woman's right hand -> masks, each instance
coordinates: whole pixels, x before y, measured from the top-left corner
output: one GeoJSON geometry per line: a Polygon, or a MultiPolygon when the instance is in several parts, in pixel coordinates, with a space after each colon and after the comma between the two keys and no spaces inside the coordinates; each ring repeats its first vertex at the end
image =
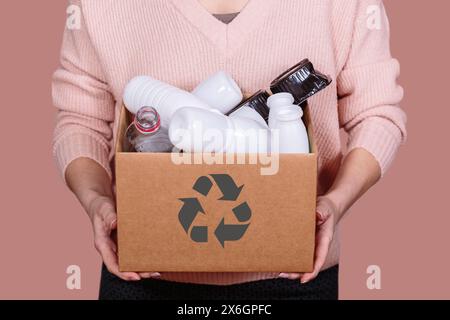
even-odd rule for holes
{"type": "Polygon", "coordinates": [[[100,254],[108,271],[123,280],[128,281],[138,281],[142,279],[157,278],[161,277],[160,273],[154,272],[146,273],[120,272],[118,263],[116,230],[117,228],[117,217],[113,193],[111,190],[111,181],[106,171],[93,160],[85,158],[80,158],[72,162],[67,169],[66,174],[66,180],[69,187],[77,197],[87,213],[93,226],[95,247],[100,254]]]}
{"type": "Polygon", "coordinates": [[[97,195],[91,202],[88,208],[88,214],[92,223],[94,234],[94,242],[96,250],[99,252],[108,271],[123,280],[130,281],[138,281],[142,279],[155,278],[162,276],[158,273],[141,273],[139,274],[131,272],[120,272],[119,269],[117,251],[117,239],[116,235],[117,223],[117,217],[113,200],[106,196],[97,195]]]}

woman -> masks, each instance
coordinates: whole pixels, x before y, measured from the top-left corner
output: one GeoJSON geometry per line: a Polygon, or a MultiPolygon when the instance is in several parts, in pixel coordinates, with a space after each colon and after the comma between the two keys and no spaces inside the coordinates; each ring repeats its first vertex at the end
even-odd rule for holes
{"type": "Polygon", "coordinates": [[[339,258],[337,225],[349,208],[385,174],[405,136],[406,117],[399,107],[403,92],[396,82],[399,72],[399,63],[391,57],[389,46],[389,26],[381,0],[155,0],[115,0],[75,1],[70,2],[81,9],[80,28],[66,29],[61,56],[61,68],[54,74],[53,89],[54,102],[59,110],[54,142],[54,153],[59,167],[69,187],[78,198],[92,221],[96,247],[104,260],[100,298],[105,299],[249,299],[338,299],[338,264],[339,258]],[[216,71],[225,70],[232,74],[247,95],[265,88],[277,75],[304,58],[310,58],[318,69],[332,76],[336,80],[332,86],[310,101],[319,154],[319,197],[317,203],[317,241],[314,272],[306,274],[291,274],[237,273],[196,274],[192,273],[119,273],[114,235],[116,218],[113,188],[114,174],[111,163],[122,92],[127,82],[136,75],[147,74],[188,90],[216,71]],[[349,139],[345,154],[341,150],[340,127],[348,133],[349,139]]]}

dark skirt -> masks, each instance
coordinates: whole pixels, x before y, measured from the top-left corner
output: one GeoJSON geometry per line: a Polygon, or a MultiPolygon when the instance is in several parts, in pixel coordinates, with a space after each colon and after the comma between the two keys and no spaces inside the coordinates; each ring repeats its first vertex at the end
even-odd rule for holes
{"type": "Polygon", "coordinates": [[[320,273],[316,279],[306,284],[301,284],[299,280],[275,279],[259,281],[227,286],[205,285],[178,283],[160,280],[144,280],[137,282],[127,282],[120,279],[110,273],[103,266],[100,289],[100,300],[338,300],[338,278],[339,268],[337,266],[320,273]]]}

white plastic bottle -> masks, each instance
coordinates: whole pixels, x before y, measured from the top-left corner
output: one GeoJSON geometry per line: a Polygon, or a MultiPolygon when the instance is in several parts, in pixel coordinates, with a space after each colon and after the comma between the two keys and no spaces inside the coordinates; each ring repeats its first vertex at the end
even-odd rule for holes
{"type": "Polygon", "coordinates": [[[151,106],[155,108],[159,114],[161,119],[161,126],[164,128],[168,128],[168,126],[174,113],[182,107],[195,107],[205,109],[211,109],[207,104],[192,94],[188,92],[168,84],[152,78],[148,76],[138,76],[131,80],[125,88],[123,100],[126,107],[132,114],[136,114],[140,108],[147,106],[151,106]]]}
{"type": "Polygon", "coordinates": [[[302,120],[303,114],[303,110],[299,107],[295,105],[285,107],[277,113],[275,125],[272,130],[277,132],[279,134],[273,134],[272,141],[272,150],[274,153],[278,149],[279,153],[283,153],[306,154],[310,153],[310,145],[307,130],[302,120]]]}
{"type": "Polygon", "coordinates": [[[173,148],[173,146],[169,139],[167,131],[161,127],[160,119],[158,113],[154,108],[148,107],[142,107],[137,113],[133,122],[127,129],[124,149],[128,151],[143,152],[153,152],[157,153],[170,152],[173,148]]]}
{"type": "Polygon", "coordinates": [[[225,152],[231,138],[225,132],[231,130],[232,126],[229,118],[215,110],[206,110],[198,108],[185,107],[178,110],[173,117],[169,127],[169,137],[173,145],[180,150],[191,153],[225,152]]]}
{"type": "Polygon", "coordinates": [[[261,124],[264,128],[268,129],[268,126],[266,122],[262,116],[255,110],[247,106],[245,106],[241,108],[232,113],[229,117],[232,118],[247,118],[256,121],[261,124]]]}
{"type": "Polygon", "coordinates": [[[270,110],[269,117],[269,128],[273,129],[276,125],[277,114],[284,108],[294,106],[295,99],[293,95],[289,93],[277,93],[277,94],[270,96],[267,101],[267,104],[270,110]]]}
{"type": "Polygon", "coordinates": [[[220,71],[205,80],[192,91],[193,94],[213,108],[224,114],[226,114],[240,103],[242,102],[243,96],[242,92],[235,80],[227,73],[223,71],[220,71]]]}
{"type": "Polygon", "coordinates": [[[265,153],[270,145],[270,133],[266,126],[254,120],[243,117],[228,117],[215,110],[205,110],[197,108],[182,108],[175,113],[169,127],[169,136],[172,143],[179,149],[185,152],[202,153],[265,153]]]}
{"type": "MultiPolygon", "coordinates": [[[[246,117],[240,117],[235,115],[234,117],[230,117],[233,131],[232,138],[233,136],[232,143],[227,148],[227,153],[246,154],[253,154],[268,153],[270,149],[271,135],[266,123],[246,117]]],[[[252,111],[255,110],[248,108],[252,111]]]]}

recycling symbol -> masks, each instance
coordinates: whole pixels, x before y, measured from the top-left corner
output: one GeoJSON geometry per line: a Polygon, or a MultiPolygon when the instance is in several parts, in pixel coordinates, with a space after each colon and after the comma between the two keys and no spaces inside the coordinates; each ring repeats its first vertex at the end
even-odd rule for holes
{"type": "MultiPolygon", "coordinates": [[[[249,227],[252,214],[251,209],[247,202],[243,202],[231,209],[234,215],[240,224],[225,224],[224,216],[215,229],[214,234],[221,245],[225,249],[225,242],[238,241],[243,237],[249,227]]],[[[222,197],[217,200],[227,202],[237,202],[244,186],[238,187],[232,177],[226,174],[212,174],[212,175],[199,177],[192,189],[202,196],[207,197],[215,183],[222,193],[222,197]]],[[[191,198],[181,198],[183,205],[179,213],[179,221],[184,230],[193,241],[197,243],[204,243],[208,242],[208,226],[192,226],[198,214],[206,214],[202,206],[200,200],[196,197],[191,198]]]]}

